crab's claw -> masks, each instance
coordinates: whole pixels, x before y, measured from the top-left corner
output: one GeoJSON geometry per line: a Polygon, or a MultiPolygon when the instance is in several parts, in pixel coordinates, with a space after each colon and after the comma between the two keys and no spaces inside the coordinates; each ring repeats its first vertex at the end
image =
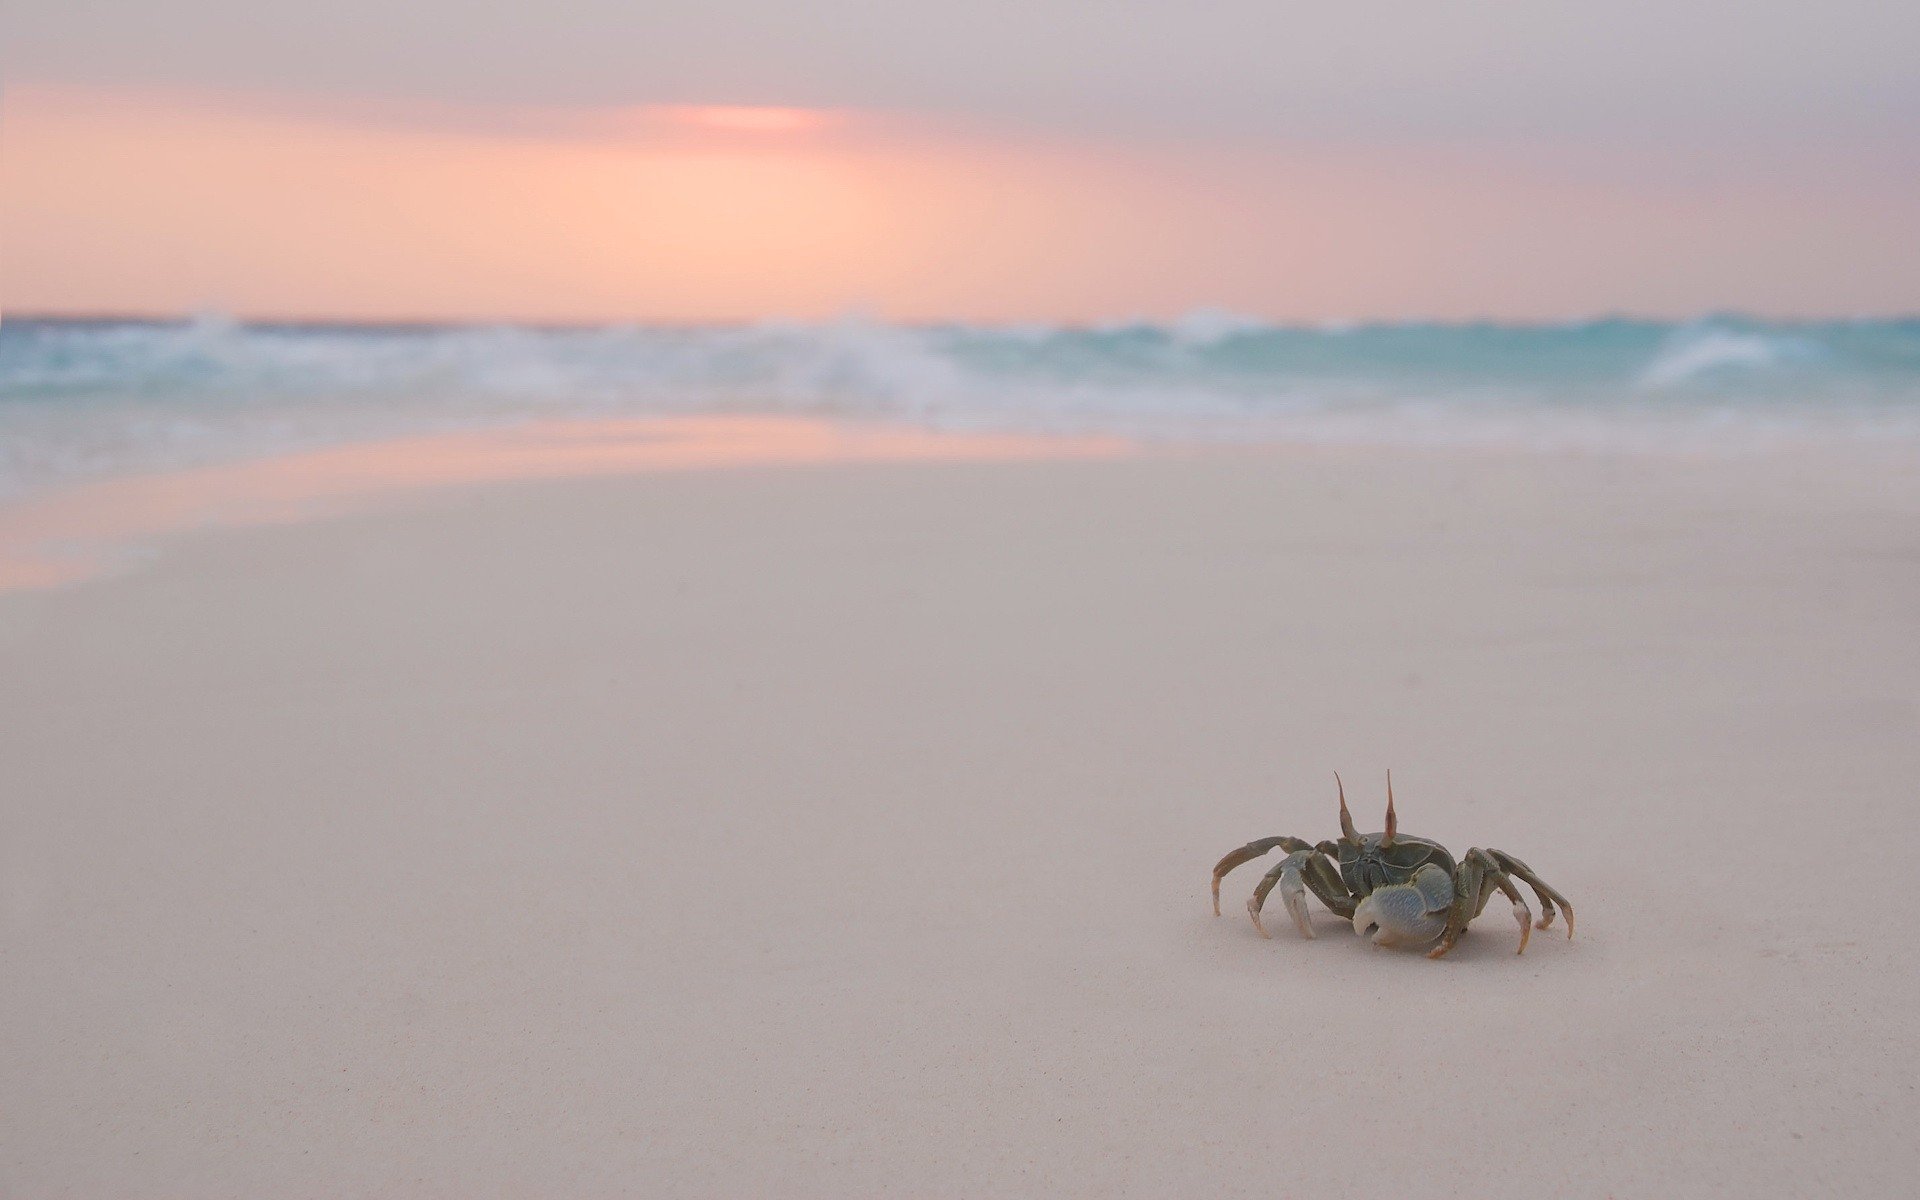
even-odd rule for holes
{"type": "Polygon", "coordinates": [[[1453,897],[1453,886],[1450,874],[1432,863],[1418,870],[1411,882],[1376,888],[1359,902],[1352,919],[1356,933],[1378,946],[1421,945],[1435,941],[1446,929],[1448,913],[1453,897]]]}

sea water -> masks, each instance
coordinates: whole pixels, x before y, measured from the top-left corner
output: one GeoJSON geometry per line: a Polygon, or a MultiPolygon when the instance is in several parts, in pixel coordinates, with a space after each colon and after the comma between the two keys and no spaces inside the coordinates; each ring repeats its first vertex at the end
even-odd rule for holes
{"type": "Polygon", "coordinates": [[[1082,327],[888,324],[865,319],[702,327],[618,326],[573,328],[244,323],[213,316],[170,322],[9,319],[0,324],[0,499],[98,477],[199,465],[372,438],[512,424],[531,419],[732,413],[829,415],[964,430],[1117,435],[1136,440],[1479,446],[1534,451],[1739,452],[1814,439],[1860,440],[1920,449],[1920,318],[1781,323],[1726,316],[1674,323],[1614,318],[1558,325],[1396,323],[1313,326],[1273,325],[1224,313],[1200,312],[1173,322],[1082,327]]]}

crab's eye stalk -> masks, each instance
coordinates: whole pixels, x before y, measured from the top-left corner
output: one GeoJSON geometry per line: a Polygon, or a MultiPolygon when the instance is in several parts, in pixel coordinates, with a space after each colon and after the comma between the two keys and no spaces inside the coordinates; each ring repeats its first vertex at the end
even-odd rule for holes
{"type": "Polygon", "coordinates": [[[1344,788],[1337,771],[1336,776],[1336,783],[1339,790],[1339,815],[1342,832],[1342,840],[1351,843],[1358,843],[1359,839],[1344,797],[1344,788]]]}
{"type": "Polygon", "coordinates": [[[1392,846],[1397,827],[1397,821],[1393,798],[1391,782],[1391,774],[1390,769],[1387,773],[1387,807],[1385,819],[1385,829],[1380,844],[1383,848],[1392,846]]]}

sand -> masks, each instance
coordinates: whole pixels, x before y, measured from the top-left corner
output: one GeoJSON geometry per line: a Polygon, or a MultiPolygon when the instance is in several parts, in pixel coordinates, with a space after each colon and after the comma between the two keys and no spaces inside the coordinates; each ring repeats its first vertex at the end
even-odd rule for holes
{"type": "Polygon", "coordinates": [[[139,571],[1,599],[0,1191],[9,1196],[1751,1196],[1904,1194],[1920,1168],[1914,855],[1920,821],[1920,474],[1895,460],[1800,453],[1708,460],[1282,451],[1085,461],[777,466],[449,488],[326,521],[182,536],[139,571]],[[1228,878],[1225,918],[1209,914],[1207,872],[1222,852],[1258,835],[1334,836],[1333,770],[1373,827],[1391,766],[1405,831],[1518,853],[1577,903],[1578,937],[1537,933],[1524,957],[1498,904],[1446,961],[1370,947],[1322,910],[1316,940],[1257,937],[1240,909],[1258,868],[1228,878]]]}

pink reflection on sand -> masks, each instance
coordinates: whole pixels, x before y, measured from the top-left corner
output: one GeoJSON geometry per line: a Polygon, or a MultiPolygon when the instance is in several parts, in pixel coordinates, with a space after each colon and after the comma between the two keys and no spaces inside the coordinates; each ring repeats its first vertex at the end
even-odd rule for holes
{"type": "Polygon", "coordinates": [[[93,576],[152,539],[197,528],[284,523],[342,513],[394,495],[437,487],[531,479],[745,466],[918,461],[996,461],[1120,456],[1129,448],[1118,439],[946,433],[786,417],[710,417],[537,422],[512,428],[436,435],[360,444],[167,474],[102,482],[0,508],[0,591],[51,587],[93,576]]]}

